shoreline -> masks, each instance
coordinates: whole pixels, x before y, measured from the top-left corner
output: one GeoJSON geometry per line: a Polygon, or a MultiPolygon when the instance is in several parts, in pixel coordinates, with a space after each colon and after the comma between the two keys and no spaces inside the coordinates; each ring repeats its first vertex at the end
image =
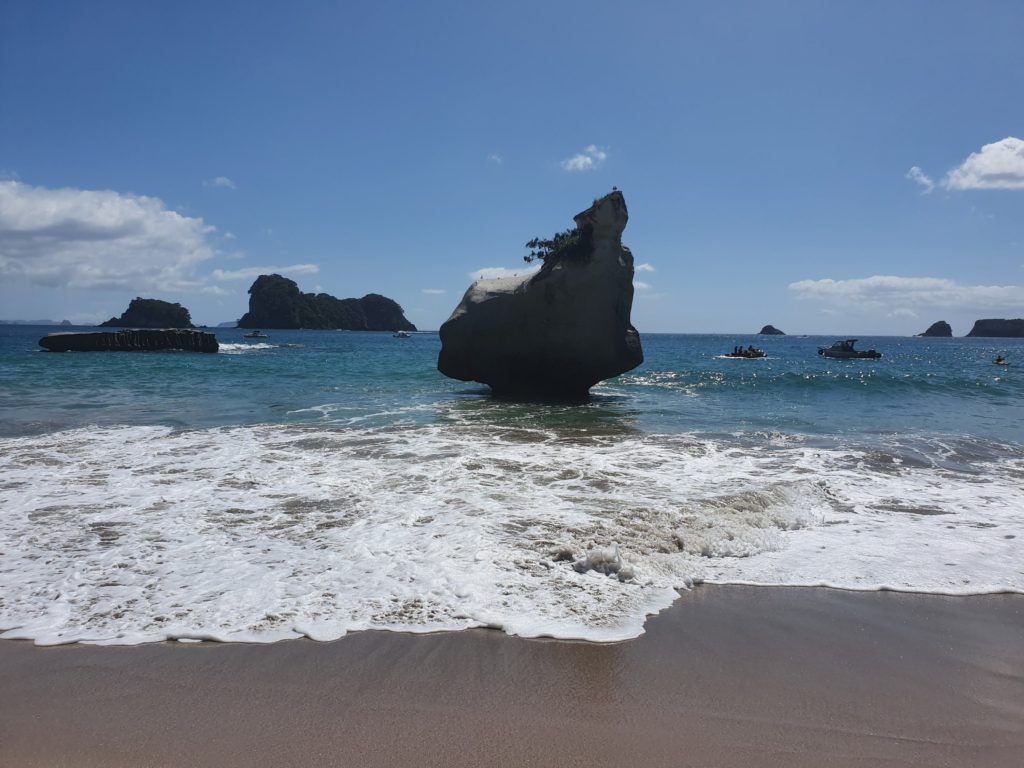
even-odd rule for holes
{"type": "Polygon", "coordinates": [[[1024,595],[1008,594],[954,597],[895,592],[861,592],[820,588],[703,585],[648,620],[644,636],[613,644],[513,637],[488,629],[418,635],[369,631],[326,643],[295,639],[272,644],[161,643],[132,646],[33,646],[29,641],[0,641],[0,764],[27,766],[335,765],[784,766],[927,765],[1016,766],[1024,749],[1024,595]]]}

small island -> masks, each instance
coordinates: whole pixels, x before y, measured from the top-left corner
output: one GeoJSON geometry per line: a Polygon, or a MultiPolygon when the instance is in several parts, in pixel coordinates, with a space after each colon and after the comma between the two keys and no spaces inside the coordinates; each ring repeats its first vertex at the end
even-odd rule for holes
{"type": "Polygon", "coordinates": [[[136,297],[130,303],[128,309],[118,318],[112,318],[105,322],[101,323],[99,327],[138,328],[193,328],[189,310],[178,303],[172,303],[157,299],[147,299],[136,297]]]}
{"type": "Polygon", "coordinates": [[[945,321],[937,321],[930,326],[927,330],[919,334],[920,337],[952,337],[952,327],[945,321]]]}
{"type": "Polygon", "coordinates": [[[783,331],[769,324],[764,326],[759,332],[759,335],[786,335],[783,331]]]}
{"type": "Polygon", "coordinates": [[[1024,338],[1024,319],[982,319],[976,320],[971,330],[966,336],[970,337],[1020,338],[1024,338]]]}
{"type": "Polygon", "coordinates": [[[249,310],[238,322],[237,327],[242,328],[346,330],[371,331],[417,331],[416,327],[405,318],[403,308],[393,300],[378,294],[369,294],[361,298],[340,299],[325,293],[301,293],[294,281],[277,274],[259,276],[249,289],[249,310]]]}

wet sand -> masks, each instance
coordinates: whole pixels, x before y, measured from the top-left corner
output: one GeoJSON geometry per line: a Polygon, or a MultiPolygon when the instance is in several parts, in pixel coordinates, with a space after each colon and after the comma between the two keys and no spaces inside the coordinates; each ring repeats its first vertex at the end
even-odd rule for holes
{"type": "Polygon", "coordinates": [[[487,630],[421,636],[361,632],[328,645],[299,640],[271,645],[167,644],[109,648],[82,646],[38,648],[24,642],[0,641],[0,766],[33,766],[601,766],[1015,766],[1024,761],[1024,595],[959,598],[825,590],[703,586],[648,622],[646,636],[617,645],[522,640],[487,630]]]}

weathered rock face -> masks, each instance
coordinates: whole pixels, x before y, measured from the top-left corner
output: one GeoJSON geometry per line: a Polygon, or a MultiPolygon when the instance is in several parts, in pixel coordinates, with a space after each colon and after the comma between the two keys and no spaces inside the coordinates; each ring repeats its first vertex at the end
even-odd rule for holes
{"type": "Polygon", "coordinates": [[[250,288],[249,311],[238,322],[238,328],[298,329],[331,329],[385,331],[416,331],[415,326],[406,319],[401,306],[391,299],[378,294],[369,294],[360,299],[340,299],[325,293],[316,294],[301,293],[295,282],[279,275],[260,275],[250,288]]]}
{"type": "Polygon", "coordinates": [[[771,325],[765,325],[759,332],[759,334],[764,335],[785,335],[785,333],[771,325]]]}
{"type": "Polygon", "coordinates": [[[179,350],[197,352],[216,353],[220,347],[214,334],[195,330],[171,329],[156,330],[152,329],[114,331],[112,332],[59,333],[46,335],[38,343],[50,352],[80,351],[146,351],[179,350]]]}
{"type": "Polygon", "coordinates": [[[629,216],[622,193],[615,191],[595,202],[592,207],[574,217],[584,246],[579,257],[557,259],[549,256],[540,271],[528,275],[476,281],[469,289],[458,306],[439,331],[442,345],[437,368],[451,378],[488,384],[497,395],[573,397],[585,395],[593,384],[637,367],[644,360],[639,334],[630,322],[634,271],[632,254],[620,241],[629,216]]]}
{"type": "Polygon", "coordinates": [[[146,328],[193,328],[189,311],[179,303],[172,303],[156,299],[145,299],[137,297],[131,301],[127,310],[118,318],[113,318],[99,325],[101,327],[146,328]]]}
{"type": "Polygon", "coordinates": [[[945,321],[939,321],[934,323],[924,332],[918,335],[922,337],[952,337],[952,327],[945,321]]]}
{"type": "Polygon", "coordinates": [[[1024,338],[1024,319],[984,319],[976,320],[972,329],[966,336],[970,337],[992,337],[1015,338],[1024,338]]]}

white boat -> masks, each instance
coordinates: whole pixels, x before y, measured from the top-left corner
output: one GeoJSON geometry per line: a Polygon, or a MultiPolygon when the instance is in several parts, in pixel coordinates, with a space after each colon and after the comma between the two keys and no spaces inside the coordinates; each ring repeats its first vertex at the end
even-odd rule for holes
{"type": "Polygon", "coordinates": [[[255,330],[249,333],[244,334],[244,338],[250,338],[263,339],[270,337],[266,334],[265,334],[258,330],[255,330]]]}
{"type": "Polygon", "coordinates": [[[402,331],[398,331],[393,334],[393,337],[398,338],[411,338],[411,333],[403,330],[402,331]]]}

